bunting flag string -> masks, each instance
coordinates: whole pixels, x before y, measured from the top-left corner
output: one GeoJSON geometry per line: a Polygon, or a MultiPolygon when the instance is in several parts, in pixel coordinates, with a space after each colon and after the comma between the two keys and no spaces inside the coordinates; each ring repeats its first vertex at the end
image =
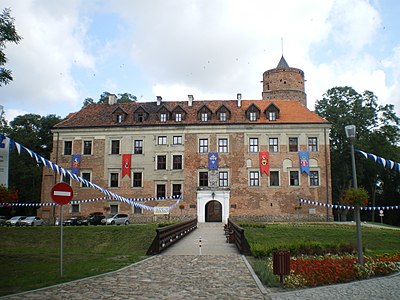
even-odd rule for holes
{"type": "MultiPolygon", "coordinates": [[[[19,155],[21,155],[21,150],[26,151],[30,156],[30,157],[35,159],[38,164],[41,163],[46,167],[50,168],[54,171],[61,175],[65,176],[67,175],[74,180],[82,183],[98,190],[109,197],[116,200],[125,202],[137,207],[151,211],[154,211],[154,207],[149,206],[139,203],[135,200],[123,197],[107,190],[77,175],[70,171],[63,168],[41,156],[33,151],[18,143],[9,138],[2,134],[0,134],[0,140],[6,139],[9,140],[10,150],[14,151],[14,147],[16,148],[19,155]]],[[[23,206],[29,204],[36,205],[41,203],[15,203],[14,206],[23,206]]],[[[169,210],[175,208],[181,199],[180,195],[176,202],[173,205],[169,206],[169,210]]],[[[150,200],[142,200],[145,201],[151,201],[160,200],[157,198],[142,198],[145,199],[152,199],[150,200]]],[[[167,196],[161,199],[166,201],[167,196]]],[[[10,205],[10,203],[5,203],[6,205],[10,205]]],[[[47,203],[43,203],[44,206],[47,203]]]]}
{"type": "Polygon", "coordinates": [[[365,157],[364,158],[372,160],[378,164],[389,169],[393,169],[399,172],[400,172],[400,164],[395,162],[391,160],[386,159],[370,153],[367,153],[363,151],[355,149],[354,151],[357,153],[358,153],[365,157]]]}
{"type": "MultiPolygon", "coordinates": [[[[350,210],[354,210],[356,208],[353,206],[324,203],[316,201],[307,200],[303,199],[299,199],[300,202],[306,204],[325,207],[340,209],[350,210]]],[[[375,210],[389,210],[400,209],[400,206],[396,205],[398,206],[377,206],[371,207],[373,206],[360,207],[360,210],[370,211],[375,210]]]]}

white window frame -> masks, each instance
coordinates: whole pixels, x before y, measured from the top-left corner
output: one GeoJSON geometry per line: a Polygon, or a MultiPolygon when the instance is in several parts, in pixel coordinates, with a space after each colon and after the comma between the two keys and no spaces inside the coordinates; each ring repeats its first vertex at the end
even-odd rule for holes
{"type": "Polygon", "coordinates": [[[252,153],[258,153],[259,151],[259,138],[251,137],[249,137],[249,152],[252,153]],[[253,141],[256,141],[256,144],[253,143],[253,141]]]}
{"type": "Polygon", "coordinates": [[[260,181],[260,172],[255,170],[250,170],[248,174],[249,182],[248,181],[249,186],[253,187],[257,187],[261,186],[260,181]],[[256,180],[257,184],[254,184],[256,180]],[[256,175],[258,176],[255,176],[256,175]]]}
{"type": "Polygon", "coordinates": [[[228,138],[218,138],[218,152],[221,153],[228,153],[229,151],[229,142],[228,138]],[[225,144],[221,144],[221,141],[226,141],[226,143],[225,144]],[[223,150],[225,151],[220,151],[223,150]]]}
{"type": "Polygon", "coordinates": [[[158,136],[158,145],[167,145],[167,136],[158,136]]]}
{"type": "Polygon", "coordinates": [[[182,136],[173,136],[173,145],[180,145],[184,144],[182,142],[182,136]]]}

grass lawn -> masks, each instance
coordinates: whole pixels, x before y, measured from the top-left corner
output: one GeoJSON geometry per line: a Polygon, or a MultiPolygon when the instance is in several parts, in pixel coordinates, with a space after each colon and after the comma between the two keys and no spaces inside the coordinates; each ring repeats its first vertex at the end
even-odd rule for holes
{"type": "MultiPolygon", "coordinates": [[[[349,244],[356,245],[356,226],[330,223],[328,224],[313,224],[279,223],[275,224],[266,224],[266,228],[259,228],[245,227],[245,235],[251,247],[256,247],[270,249],[274,249],[286,246],[290,244],[294,244],[316,242],[324,244],[349,244]]],[[[364,249],[364,255],[369,256],[373,256],[386,253],[400,252],[400,230],[376,228],[362,226],[362,240],[364,249]]]]}
{"type": "Polygon", "coordinates": [[[144,258],[147,250],[155,236],[156,225],[129,225],[127,226],[106,226],[64,227],[64,234],[63,277],[60,276],[60,228],[54,226],[32,227],[0,227],[0,277],[2,282],[0,286],[0,296],[23,291],[90,276],[121,268],[144,258]]]}

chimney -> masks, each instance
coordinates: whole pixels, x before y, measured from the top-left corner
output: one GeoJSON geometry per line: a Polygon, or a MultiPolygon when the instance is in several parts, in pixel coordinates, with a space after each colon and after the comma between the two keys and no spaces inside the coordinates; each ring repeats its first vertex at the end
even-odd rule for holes
{"type": "Polygon", "coordinates": [[[116,102],[117,96],[114,94],[109,94],[108,97],[108,104],[111,105],[115,104],[116,102]]]}
{"type": "Polygon", "coordinates": [[[241,103],[242,95],[241,93],[237,93],[237,95],[238,107],[241,107],[241,103]]]}
{"type": "Polygon", "coordinates": [[[157,106],[160,106],[161,105],[162,97],[160,96],[156,96],[157,100],[157,106]]]}
{"type": "Polygon", "coordinates": [[[194,98],[193,95],[188,95],[188,106],[191,107],[193,103],[194,98]]]}

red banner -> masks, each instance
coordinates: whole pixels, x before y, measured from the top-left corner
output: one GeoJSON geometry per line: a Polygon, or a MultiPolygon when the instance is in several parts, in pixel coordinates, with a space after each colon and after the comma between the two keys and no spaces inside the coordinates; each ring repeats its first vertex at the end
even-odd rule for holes
{"type": "Polygon", "coordinates": [[[269,165],[269,152],[259,152],[260,168],[261,175],[262,173],[266,173],[269,177],[270,174],[269,165]]]}
{"type": "Polygon", "coordinates": [[[125,175],[129,175],[127,176],[130,177],[131,169],[131,154],[122,154],[122,179],[125,175]]]}

